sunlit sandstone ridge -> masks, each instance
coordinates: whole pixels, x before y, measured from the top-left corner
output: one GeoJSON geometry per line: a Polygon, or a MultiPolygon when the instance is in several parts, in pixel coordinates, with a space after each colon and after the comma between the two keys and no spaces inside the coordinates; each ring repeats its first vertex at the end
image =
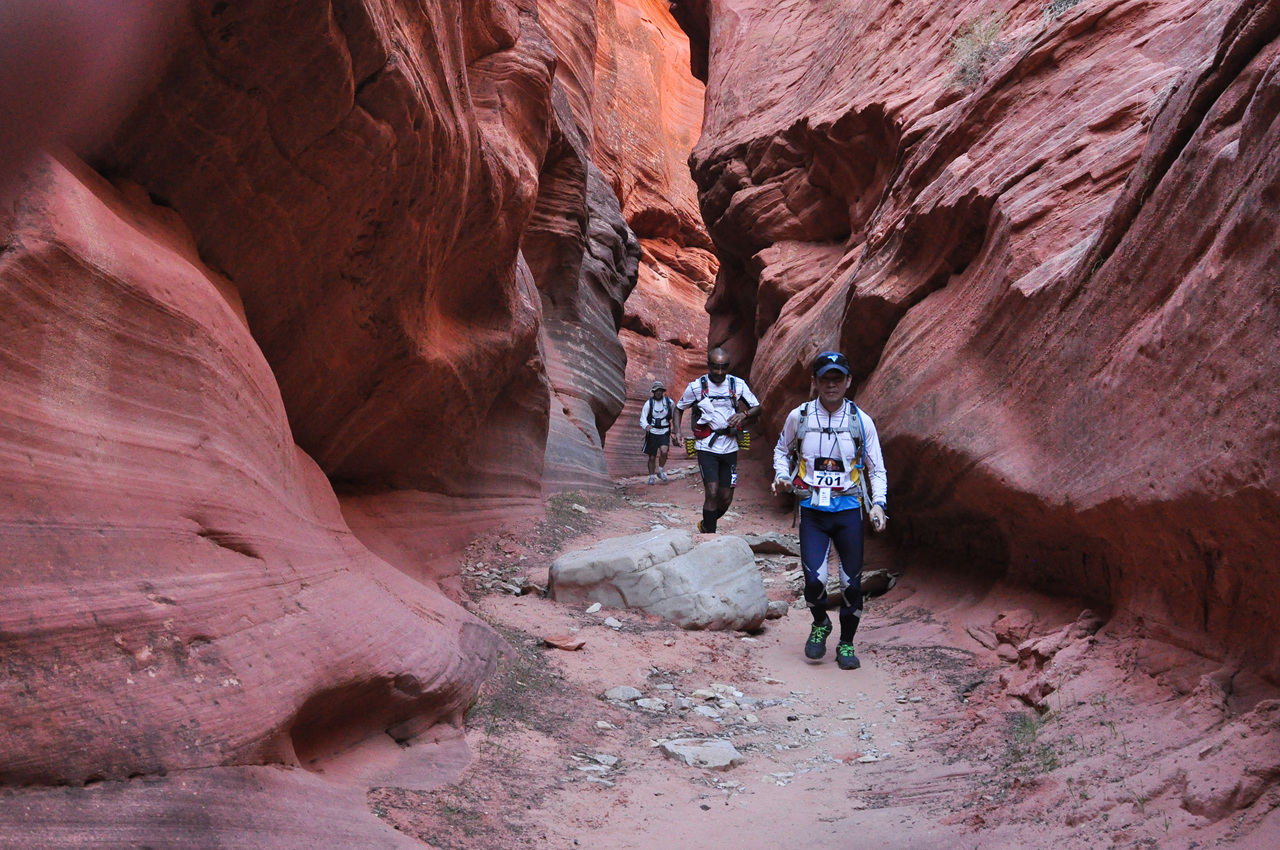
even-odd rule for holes
{"type": "Polygon", "coordinates": [[[700,135],[704,86],[689,73],[689,43],[663,0],[624,0],[614,3],[600,3],[600,36],[596,59],[596,97],[594,113],[595,158],[621,200],[623,211],[643,250],[637,286],[626,303],[620,336],[627,352],[627,404],[605,444],[610,469],[616,474],[638,474],[645,470],[638,416],[655,377],[667,383],[669,392],[678,394],[686,382],[704,369],[708,320],[704,305],[718,266],[698,208],[697,191],[689,172],[688,155],[700,135]]]}
{"type": "MultiPolygon", "coordinates": [[[[360,784],[407,760],[456,728],[501,645],[493,633],[443,595],[457,582],[443,556],[484,524],[535,508],[545,487],[610,486],[600,443],[624,403],[623,302],[635,284],[641,248],[623,217],[619,158],[608,175],[592,163],[597,8],[589,1],[539,9],[532,0],[179,4],[167,55],[132,111],[102,143],[39,157],[16,177],[16,200],[0,211],[0,494],[5,595],[0,607],[2,781],[22,788],[0,801],[0,832],[19,847],[95,843],[105,829],[122,842],[177,844],[231,830],[332,846],[402,846],[407,842],[368,813],[360,784]]],[[[674,257],[691,238],[679,231],[674,257]]]]}
{"type": "Polygon", "coordinates": [[[951,552],[964,563],[1091,599],[1148,635],[1178,643],[1191,661],[1280,681],[1280,567],[1280,424],[1277,222],[1280,2],[1256,2],[904,3],[885,0],[682,0],[675,6],[695,45],[693,67],[706,72],[708,109],[693,164],[703,210],[722,263],[712,299],[712,339],[753,360],[752,377],[777,428],[781,414],[808,389],[803,365],[820,348],[841,347],[855,363],[859,401],[876,417],[885,442],[897,542],[951,552]],[[951,38],[976,17],[996,23],[995,62],[973,68],[967,86],[951,38]]]}

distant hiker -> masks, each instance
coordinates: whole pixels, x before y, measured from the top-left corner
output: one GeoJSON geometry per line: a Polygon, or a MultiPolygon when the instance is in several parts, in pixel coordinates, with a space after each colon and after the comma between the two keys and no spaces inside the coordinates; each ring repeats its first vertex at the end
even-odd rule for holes
{"type": "Polygon", "coordinates": [[[698,525],[699,532],[716,533],[718,519],[726,513],[732,501],[736,485],[739,436],[746,421],[760,413],[759,402],[744,380],[728,374],[730,359],[728,352],[720,347],[708,353],[708,374],[691,381],[676,404],[673,432],[676,442],[683,442],[682,429],[683,412],[692,407],[691,427],[704,486],[703,518],[698,525]]]}
{"type": "Polygon", "coordinates": [[[828,613],[827,558],[834,542],[841,568],[840,631],[835,657],[841,670],[861,667],[852,643],[862,615],[861,575],[863,560],[862,512],[865,507],[876,532],[886,527],[887,475],[874,421],[845,396],[852,382],[848,361],[843,354],[828,351],[819,355],[811,366],[819,397],[794,409],[788,415],[774,451],[774,492],[794,491],[800,500],[800,543],[804,582],[804,597],[813,615],[813,625],[804,649],[807,659],[822,659],[832,624],[828,613]]]}
{"type": "Polygon", "coordinates": [[[655,477],[665,483],[667,479],[664,467],[668,457],[670,441],[670,424],[675,405],[670,398],[665,396],[665,385],[660,381],[654,381],[651,387],[651,398],[646,400],[640,413],[640,422],[645,434],[642,450],[648,457],[649,486],[655,484],[655,477]]]}

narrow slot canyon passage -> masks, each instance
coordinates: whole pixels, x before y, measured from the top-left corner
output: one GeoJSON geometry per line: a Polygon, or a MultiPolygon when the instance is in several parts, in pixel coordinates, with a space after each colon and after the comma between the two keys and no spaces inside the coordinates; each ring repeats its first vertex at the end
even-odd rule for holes
{"type": "MultiPolygon", "coordinates": [[[[0,847],[703,848],[1266,848],[1280,847],[1280,350],[1280,120],[1280,0],[1014,0],[984,5],[955,0],[352,0],[26,5],[0,16],[0,297],[0,847]],[[887,529],[864,523],[863,614],[851,641],[811,630],[794,496],[774,493],[773,449],[790,413],[819,394],[815,356],[840,351],[847,398],[873,419],[887,472],[887,529]],[[670,423],[670,457],[650,468],[655,392],[694,395],[724,353],[733,405],[760,402],[736,453],[731,504],[721,512],[699,466],[738,437],[714,399],[670,423]],[[712,431],[697,458],[682,443],[697,424],[712,431]]],[[[807,472],[849,472],[811,451],[807,472]]]]}

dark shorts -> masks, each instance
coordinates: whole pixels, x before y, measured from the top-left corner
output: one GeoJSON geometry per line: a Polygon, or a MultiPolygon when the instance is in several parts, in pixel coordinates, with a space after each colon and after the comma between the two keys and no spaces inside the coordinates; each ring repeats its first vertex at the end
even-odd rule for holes
{"type": "Polygon", "coordinates": [[[643,453],[647,455],[658,455],[661,448],[669,447],[670,443],[670,433],[654,434],[646,432],[642,449],[643,453]]]}
{"type": "Polygon", "coordinates": [[[699,465],[704,482],[716,482],[722,488],[732,488],[736,487],[737,472],[736,467],[738,456],[738,451],[722,454],[699,450],[697,454],[699,465]]]}

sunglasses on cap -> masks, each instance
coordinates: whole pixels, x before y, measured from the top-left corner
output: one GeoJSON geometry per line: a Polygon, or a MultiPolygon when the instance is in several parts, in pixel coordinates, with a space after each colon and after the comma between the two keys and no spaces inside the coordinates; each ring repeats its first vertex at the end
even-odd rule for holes
{"type": "Polygon", "coordinates": [[[821,354],[814,360],[812,370],[815,377],[820,377],[833,371],[846,375],[851,375],[849,363],[846,357],[839,352],[829,351],[821,354]]]}

